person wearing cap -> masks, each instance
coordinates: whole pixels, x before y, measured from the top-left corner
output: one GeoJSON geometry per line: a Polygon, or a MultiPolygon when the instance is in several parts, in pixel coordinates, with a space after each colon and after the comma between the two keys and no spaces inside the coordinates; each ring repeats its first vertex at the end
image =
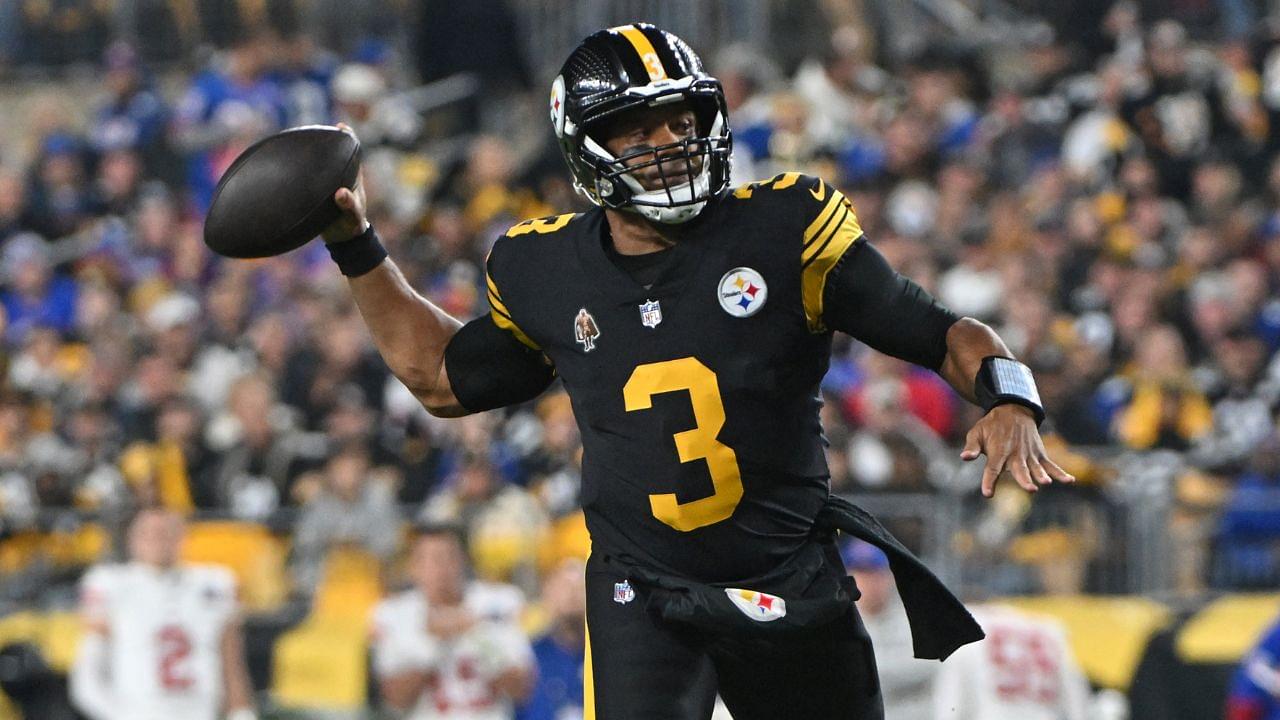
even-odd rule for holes
{"type": "Polygon", "coordinates": [[[840,545],[840,554],[846,570],[855,580],[862,595],[857,602],[858,610],[875,649],[875,657],[885,709],[885,720],[918,720],[930,717],[932,702],[932,684],[940,664],[913,657],[911,629],[896,588],[887,557],[881,550],[864,541],[850,538],[840,545]]]}

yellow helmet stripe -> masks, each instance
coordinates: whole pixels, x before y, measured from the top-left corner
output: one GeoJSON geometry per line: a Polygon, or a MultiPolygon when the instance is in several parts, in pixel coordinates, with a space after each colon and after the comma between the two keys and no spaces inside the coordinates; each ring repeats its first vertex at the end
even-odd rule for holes
{"type": "Polygon", "coordinates": [[[611,29],[625,37],[633,46],[640,58],[648,73],[651,82],[666,79],[668,75],[653,45],[640,29],[634,25],[623,25],[611,29]]]}

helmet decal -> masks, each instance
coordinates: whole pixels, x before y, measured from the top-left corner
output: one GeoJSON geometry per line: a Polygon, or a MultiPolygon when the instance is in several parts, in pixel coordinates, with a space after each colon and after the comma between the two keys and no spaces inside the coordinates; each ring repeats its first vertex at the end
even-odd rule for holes
{"type": "Polygon", "coordinates": [[[632,24],[611,28],[612,31],[619,33],[631,43],[645,68],[651,81],[655,82],[668,78],[666,70],[653,44],[637,25],[632,24]]]}
{"type": "Polygon", "coordinates": [[[553,82],[549,102],[550,116],[554,132],[557,138],[563,137],[565,120],[565,85],[563,75],[558,75],[553,82]]]}

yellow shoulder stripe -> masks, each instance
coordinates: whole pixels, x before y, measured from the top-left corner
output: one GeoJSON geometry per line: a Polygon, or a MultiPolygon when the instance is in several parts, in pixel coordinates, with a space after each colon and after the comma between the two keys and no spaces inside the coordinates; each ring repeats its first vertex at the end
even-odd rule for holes
{"type": "Polygon", "coordinates": [[[843,203],[847,202],[842,194],[837,191],[833,191],[831,197],[818,215],[805,230],[803,236],[803,245],[807,247],[817,236],[825,231],[829,222],[843,203]]]}
{"type": "Polygon", "coordinates": [[[486,272],[486,282],[488,288],[487,297],[491,307],[491,316],[494,322],[498,327],[511,333],[519,341],[532,349],[541,351],[540,347],[525,333],[516,325],[503,301],[495,283],[486,272]]]}
{"type": "Polygon", "coordinates": [[[780,190],[788,188],[795,184],[801,175],[799,172],[785,172],[775,177],[772,183],[773,190],[780,190]]]}
{"type": "Polygon", "coordinates": [[[808,325],[811,332],[820,333],[826,330],[823,320],[823,297],[826,278],[830,271],[847,250],[864,235],[852,209],[839,192],[833,192],[833,197],[820,215],[805,232],[805,243],[802,255],[802,298],[808,325]]]}

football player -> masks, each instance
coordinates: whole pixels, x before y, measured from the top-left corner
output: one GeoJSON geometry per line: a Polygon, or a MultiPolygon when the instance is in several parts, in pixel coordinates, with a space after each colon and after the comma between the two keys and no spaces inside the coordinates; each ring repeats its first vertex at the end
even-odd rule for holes
{"type": "Polygon", "coordinates": [[[79,711],[93,720],[166,720],[171,718],[253,720],[252,691],[246,667],[234,576],[222,567],[178,564],[184,526],[179,515],[165,510],[144,510],[133,520],[128,536],[130,563],[91,568],[82,581],[81,612],[85,628],[70,676],[71,698],[79,711]]]}
{"type": "Polygon", "coordinates": [[[372,644],[375,671],[384,703],[410,720],[509,720],[513,715],[513,703],[525,699],[533,686],[534,659],[528,640],[518,625],[524,598],[513,586],[482,582],[468,582],[465,555],[459,533],[444,526],[425,529],[415,541],[409,563],[415,587],[381,602],[373,611],[372,644]]]}
{"type": "Polygon", "coordinates": [[[983,641],[961,648],[941,666],[934,688],[934,717],[938,720],[1085,720],[1090,701],[1088,682],[1075,663],[1061,626],[1054,621],[1034,617],[1009,607],[984,605],[973,612],[988,635],[983,641]]]}
{"type": "Polygon", "coordinates": [[[569,394],[582,435],[582,498],[593,545],[587,572],[586,718],[707,718],[718,690],[735,718],[879,718],[882,712],[871,650],[829,530],[833,526],[875,542],[888,553],[916,634],[916,654],[937,659],[982,635],[972,619],[927,569],[866,513],[829,495],[817,388],[829,364],[833,330],[846,332],[876,349],[932,369],[987,413],[968,433],[961,458],[988,457],[981,489],[989,496],[1002,472],[1030,492],[1047,483],[1072,479],[1047,457],[1037,429],[1044,414],[1030,373],[986,324],[948,312],[915,283],[895,273],[864,236],[849,200],[824,179],[792,173],[735,188],[728,185],[731,137],[722,87],[683,40],[648,24],[631,24],[594,33],[573,50],[551,88],[549,118],[576,187],[596,206],[589,211],[521,222],[498,240],[486,262],[489,314],[463,324],[417,294],[387,255],[366,219],[360,187],[334,194],[345,214],[323,234],[386,363],[432,414],[449,417],[520,403],[538,395],[558,376],[569,394]]]}

